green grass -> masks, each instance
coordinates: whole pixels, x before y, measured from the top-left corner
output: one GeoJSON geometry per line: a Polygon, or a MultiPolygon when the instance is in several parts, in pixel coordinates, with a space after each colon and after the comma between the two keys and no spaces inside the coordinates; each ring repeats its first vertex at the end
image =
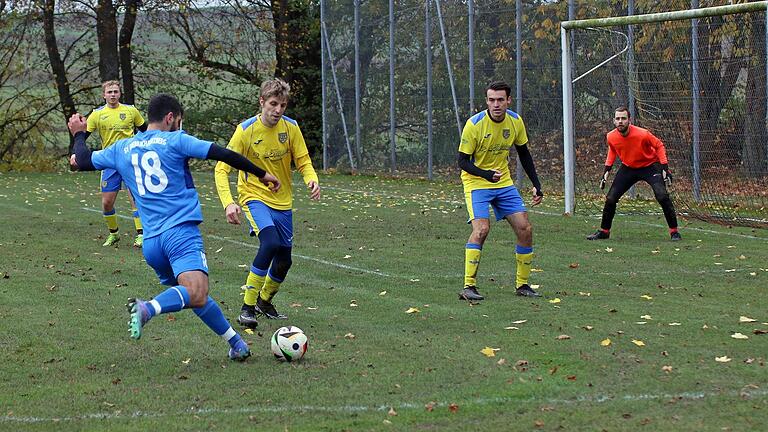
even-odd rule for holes
{"type": "MultiPolygon", "coordinates": [[[[100,247],[104,236],[96,174],[0,174],[0,299],[0,430],[471,430],[762,430],[768,422],[768,374],[765,367],[768,337],[753,330],[768,330],[765,300],[768,277],[768,232],[682,221],[683,242],[670,243],[660,210],[656,216],[618,216],[609,242],[585,242],[600,221],[590,217],[562,217],[562,201],[550,196],[530,214],[535,231],[536,256],[532,281],[546,297],[534,301],[513,296],[514,235],[506,223],[494,223],[483,252],[479,285],[487,300],[475,306],[457,300],[463,273],[463,248],[469,234],[460,184],[341,176],[322,176],[323,200],[311,203],[301,185],[296,192],[294,265],[274,303],[291,318],[286,322],[261,321],[257,334],[245,335],[255,355],[243,365],[226,360],[227,347],[188,310],[152,320],[140,342],[129,340],[124,302],[130,296],[152,296],[162,289],[139,251],[130,247],[132,222],[120,218],[123,238],[118,249],[100,247]],[[280,364],[271,357],[268,337],[284,323],[303,327],[311,343],[306,357],[300,363],[280,364]],[[499,348],[491,359],[479,352],[486,347],[499,348]],[[757,319],[755,323],[739,323],[740,315],[757,319]],[[736,331],[748,336],[744,341],[730,337],[736,331]],[[733,359],[726,364],[714,361],[720,355],[733,359]]],[[[195,173],[206,220],[201,226],[207,248],[212,293],[233,323],[241,305],[240,289],[258,245],[242,228],[226,224],[210,173],[195,173]]],[[[118,196],[118,213],[126,216],[127,198],[118,196]]]]}

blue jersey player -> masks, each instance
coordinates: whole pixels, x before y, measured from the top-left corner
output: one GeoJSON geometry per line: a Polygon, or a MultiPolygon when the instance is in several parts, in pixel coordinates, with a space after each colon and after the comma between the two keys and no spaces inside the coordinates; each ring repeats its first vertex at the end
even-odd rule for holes
{"type": "Polygon", "coordinates": [[[251,355],[248,346],[230,325],[219,306],[209,295],[208,268],[201,235],[198,226],[203,220],[198,196],[187,163],[189,158],[210,159],[221,161],[254,175],[275,193],[280,187],[279,180],[240,155],[210,142],[200,140],[180,130],[184,109],[175,97],[160,93],[151,99],[148,106],[148,128],[133,137],[121,140],[105,149],[93,153],[85,144],[86,121],[80,114],[74,114],[67,124],[74,137],[74,154],[69,161],[73,167],[85,171],[92,170],[115,169],[121,176],[134,197],[143,220],[144,230],[143,253],[147,262],[155,271],[161,282],[170,287],[150,300],[130,299],[128,305],[130,316],[129,326],[132,339],[140,339],[145,324],[156,315],[192,308],[205,324],[230,344],[229,359],[243,360],[251,355]]]}

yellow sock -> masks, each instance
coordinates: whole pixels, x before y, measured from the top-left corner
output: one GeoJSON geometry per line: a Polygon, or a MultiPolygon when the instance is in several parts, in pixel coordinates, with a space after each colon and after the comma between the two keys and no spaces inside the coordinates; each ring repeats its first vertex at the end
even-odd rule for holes
{"type": "Polygon", "coordinates": [[[106,223],[110,232],[117,232],[118,230],[118,225],[116,212],[113,209],[112,212],[108,214],[109,213],[104,213],[103,216],[106,223]]]}
{"type": "Polygon", "coordinates": [[[246,291],[244,297],[244,304],[252,306],[256,304],[258,294],[260,290],[264,284],[265,276],[260,276],[250,271],[246,283],[246,291]]]}
{"type": "Polygon", "coordinates": [[[143,232],[143,226],[137,209],[135,207],[133,210],[133,219],[136,231],[140,233],[143,232]]]}
{"type": "Polygon", "coordinates": [[[527,284],[530,276],[532,266],[533,252],[525,253],[519,253],[519,251],[516,255],[516,287],[520,287],[522,285],[527,284]]]}
{"type": "Polygon", "coordinates": [[[474,243],[467,243],[465,250],[465,265],[464,286],[477,286],[477,281],[476,281],[481,255],[481,246],[474,243]]]}
{"type": "Polygon", "coordinates": [[[261,299],[265,301],[270,302],[274,296],[278,291],[281,283],[274,280],[268,275],[267,275],[263,286],[260,292],[261,299]]]}

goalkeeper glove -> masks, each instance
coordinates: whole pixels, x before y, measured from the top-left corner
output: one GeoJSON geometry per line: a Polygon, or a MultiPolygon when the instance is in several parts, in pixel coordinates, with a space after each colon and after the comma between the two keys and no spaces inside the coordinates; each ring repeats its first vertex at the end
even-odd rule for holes
{"type": "Polygon", "coordinates": [[[599,185],[599,186],[602,191],[605,187],[609,174],[610,171],[612,167],[610,166],[605,166],[604,174],[601,178],[599,185]]]}
{"type": "Polygon", "coordinates": [[[672,176],[670,172],[667,164],[663,164],[665,165],[662,165],[662,176],[665,183],[669,186],[671,186],[672,182],[672,176]]]}

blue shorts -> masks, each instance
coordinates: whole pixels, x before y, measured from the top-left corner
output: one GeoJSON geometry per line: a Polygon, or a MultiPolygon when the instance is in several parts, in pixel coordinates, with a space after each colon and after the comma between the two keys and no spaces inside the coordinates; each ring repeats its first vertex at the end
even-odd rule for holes
{"type": "Polygon", "coordinates": [[[465,196],[466,204],[469,215],[469,221],[476,219],[490,219],[489,214],[489,205],[493,207],[494,212],[497,221],[502,219],[509,215],[527,211],[523,200],[515,186],[510,186],[494,189],[477,189],[470,191],[465,191],[465,196]]]}
{"type": "Polygon", "coordinates": [[[257,235],[259,231],[271,226],[276,228],[281,246],[288,247],[292,247],[293,235],[292,210],[279,210],[273,209],[260,201],[254,200],[246,203],[245,214],[251,225],[251,235],[257,235]]]}
{"type": "Polygon", "coordinates": [[[196,223],[185,223],[169,229],[159,235],[144,239],[143,246],[143,253],[147,263],[154,269],[162,284],[171,286],[178,285],[177,276],[183,272],[199,270],[208,273],[208,267],[201,234],[196,223]]]}
{"type": "Polygon", "coordinates": [[[121,190],[122,182],[122,177],[116,170],[107,168],[101,171],[101,192],[116,192],[121,190]]]}

